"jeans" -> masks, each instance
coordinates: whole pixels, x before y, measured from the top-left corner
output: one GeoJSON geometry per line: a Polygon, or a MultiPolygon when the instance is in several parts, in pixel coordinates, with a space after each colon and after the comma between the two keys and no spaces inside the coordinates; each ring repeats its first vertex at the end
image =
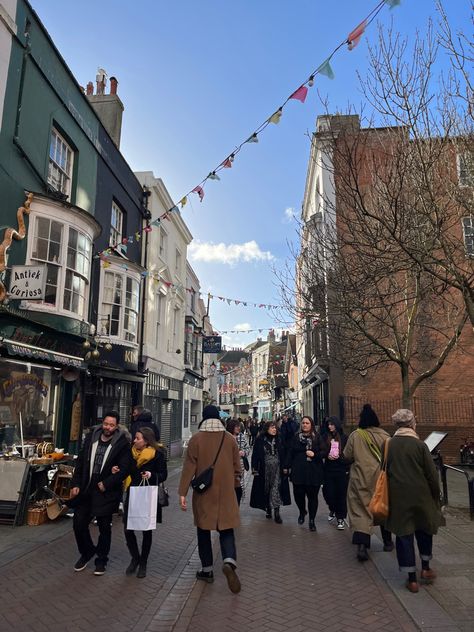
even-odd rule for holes
{"type": "Polygon", "coordinates": [[[90,533],[89,526],[92,516],[90,507],[90,503],[86,502],[78,506],[74,512],[73,527],[77,545],[80,555],[86,559],[91,559],[96,553],[96,563],[107,564],[109,551],[111,546],[111,537],[112,515],[96,517],[99,530],[99,536],[97,546],[93,544],[90,533]]]}
{"type": "MultiPolygon", "coordinates": [[[[213,557],[211,541],[211,532],[197,527],[198,549],[202,567],[202,570],[206,572],[212,571],[213,567],[213,557]]],[[[236,552],[234,530],[232,529],[226,529],[219,532],[220,545],[222,558],[224,563],[228,562],[236,566],[236,552]]]]}
{"type": "Polygon", "coordinates": [[[293,484],[293,491],[295,502],[299,510],[301,516],[306,513],[306,496],[308,499],[308,508],[309,520],[315,521],[315,519],[318,507],[318,497],[320,486],[301,485],[293,484]]]}
{"type": "Polygon", "coordinates": [[[414,538],[416,538],[418,550],[422,561],[429,561],[432,557],[432,550],[433,536],[422,531],[417,531],[413,534],[402,536],[396,536],[396,552],[400,570],[406,572],[416,572],[416,564],[414,542],[414,538]]]}

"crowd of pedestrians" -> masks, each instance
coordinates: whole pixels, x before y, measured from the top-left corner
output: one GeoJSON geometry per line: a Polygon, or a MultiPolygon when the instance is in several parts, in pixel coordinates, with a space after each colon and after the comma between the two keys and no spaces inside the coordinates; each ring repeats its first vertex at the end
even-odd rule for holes
{"type": "MultiPolygon", "coordinates": [[[[237,573],[237,555],[234,529],[239,526],[239,505],[246,496],[246,484],[252,479],[249,507],[263,510],[267,519],[282,525],[281,507],[291,504],[290,481],[298,513],[297,524],[304,525],[307,515],[309,531],[315,533],[320,489],[329,510],[328,519],[340,531],[350,526],[358,561],[368,561],[372,534],[376,526],[380,529],[384,551],[391,552],[395,546],[399,569],[407,574],[407,589],[415,594],[419,589],[415,552],[415,540],[421,560],[421,581],[432,582],[436,576],[430,566],[433,540],[441,521],[439,480],[429,449],[417,436],[415,416],[409,409],[400,409],[391,417],[397,428],[392,438],[382,427],[376,413],[368,403],[361,411],[357,428],[347,437],[339,417],[327,417],[318,428],[307,414],[298,422],[289,416],[267,421],[230,419],[214,406],[205,406],[198,430],[189,440],[178,489],[180,508],[186,512],[188,492],[192,488],[192,507],[201,567],[195,577],[209,583],[214,582],[214,564],[210,532],[218,531],[222,560],[222,570],[233,594],[242,589],[237,573]],[[369,507],[383,463],[387,475],[389,498],[388,515],[376,525],[369,507]]],[[[105,574],[111,544],[112,518],[122,500],[125,538],[132,559],[124,573],[142,578],[146,576],[153,530],[161,520],[161,503],[148,505],[154,494],[143,491],[144,487],[157,487],[167,479],[166,448],[159,442],[160,432],[149,411],[137,405],[132,411],[131,434],[119,424],[119,414],[112,411],[104,415],[103,422],[88,433],[78,458],[73,478],[70,505],[74,510],[74,532],[80,556],[74,567],[79,573],[95,555],[95,575],[105,574]],[[138,488],[142,489],[148,523],[134,522],[137,512],[130,502],[132,490],[138,499],[138,488]],[[94,517],[100,529],[96,546],[92,541],[88,525],[94,517]],[[136,534],[137,529],[142,531],[140,549],[136,534]]]]}

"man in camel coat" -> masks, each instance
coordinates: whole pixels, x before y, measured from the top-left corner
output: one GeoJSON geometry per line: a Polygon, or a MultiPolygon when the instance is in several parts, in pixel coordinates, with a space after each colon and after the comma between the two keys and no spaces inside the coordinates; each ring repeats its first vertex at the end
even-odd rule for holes
{"type": "Polygon", "coordinates": [[[219,411],[215,406],[206,406],[203,411],[203,420],[199,426],[199,431],[189,440],[178,491],[180,498],[180,506],[183,511],[187,510],[186,496],[193,478],[211,466],[221,447],[214,469],[212,485],[203,493],[193,492],[192,506],[195,524],[197,528],[198,546],[202,569],[196,573],[196,578],[211,583],[214,579],[213,572],[213,559],[211,541],[211,530],[217,530],[219,534],[223,565],[222,569],[228,583],[229,589],[234,593],[238,593],[241,587],[236,571],[236,553],[234,529],[240,525],[239,512],[235,491],[240,482],[240,457],[236,440],[225,428],[220,420],[219,411]]]}

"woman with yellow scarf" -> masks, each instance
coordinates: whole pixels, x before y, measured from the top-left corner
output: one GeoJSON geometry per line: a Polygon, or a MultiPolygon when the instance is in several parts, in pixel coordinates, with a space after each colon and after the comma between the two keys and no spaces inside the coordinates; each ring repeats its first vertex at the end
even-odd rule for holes
{"type": "MultiPolygon", "coordinates": [[[[136,577],[141,578],[146,577],[146,568],[152,542],[152,531],[142,531],[142,551],[140,553],[135,532],[127,529],[128,506],[129,500],[129,486],[137,486],[146,478],[151,485],[157,485],[165,481],[167,477],[166,453],[162,444],[156,443],[155,435],[152,429],[144,427],[136,432],[131,451],[131,457],[128,472],[129,474],[124,483],[127,492],[124,510],[124,529],[126,542],[132,558],[130,563],[126,570],[126,575],[132,575],[138,570],[136,577]]],[[[156,521],[161,523],[161,515],[156,521]]]]}

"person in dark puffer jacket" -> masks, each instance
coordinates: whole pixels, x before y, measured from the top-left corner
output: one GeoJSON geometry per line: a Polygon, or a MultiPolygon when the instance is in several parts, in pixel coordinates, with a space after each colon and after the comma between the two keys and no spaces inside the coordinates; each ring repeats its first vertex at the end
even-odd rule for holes
{"type": "Polygon", "coordinates": [[[135,418],[131,425],[130,431],[132,436],[132,443],[135,438],[136,432],[142,428],[147,427],[153,430],[157,442],[160,442],[160,431],[158,426],[153,421],[151,411],[147,409],[143,409],[139,415],[135,418]]]}

